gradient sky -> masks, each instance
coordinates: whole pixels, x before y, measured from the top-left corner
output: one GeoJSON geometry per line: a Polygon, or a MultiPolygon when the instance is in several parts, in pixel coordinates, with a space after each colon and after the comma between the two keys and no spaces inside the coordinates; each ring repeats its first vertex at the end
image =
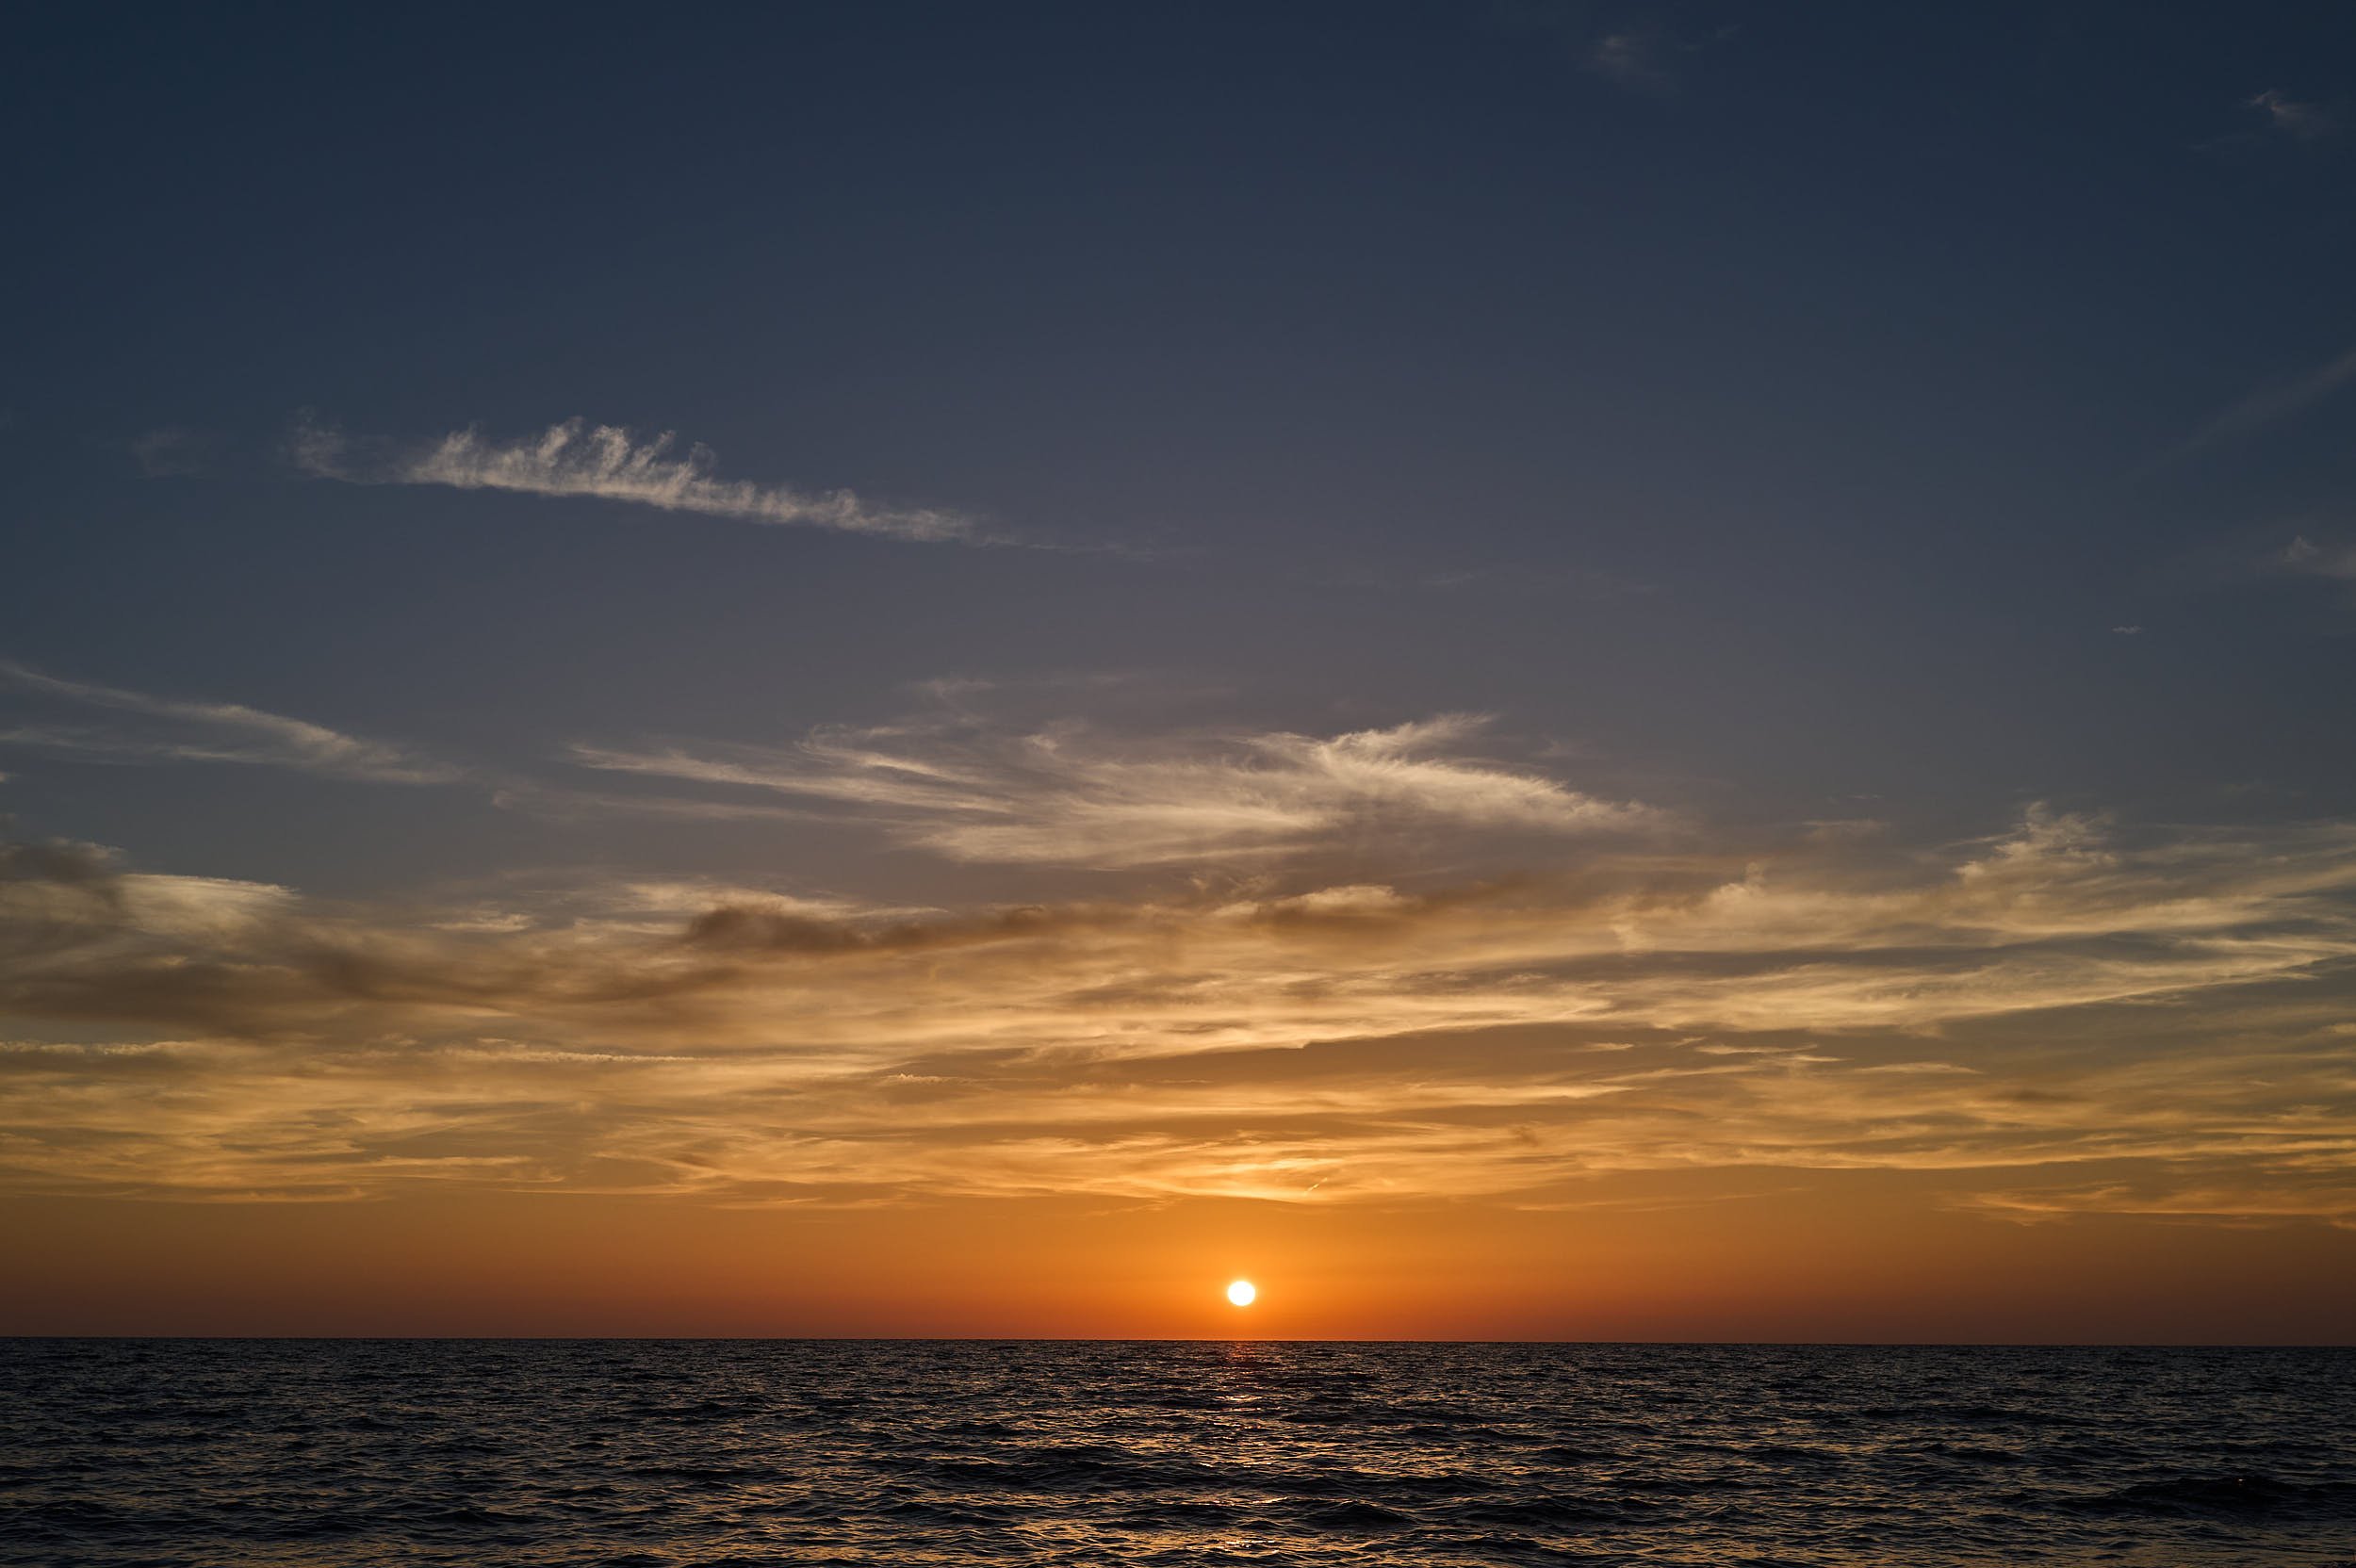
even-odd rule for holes
{"type": "Polygon", "coordinates": [[[278,9],[54,8],[16,24],[1,102],[12,192],[0,474],[0,1331],[1231,1334],[1620,1338],[2344,1340],[2356,1273],[2356,18],[2346,5],[1764,6],[1499,4],[278,9]]]}

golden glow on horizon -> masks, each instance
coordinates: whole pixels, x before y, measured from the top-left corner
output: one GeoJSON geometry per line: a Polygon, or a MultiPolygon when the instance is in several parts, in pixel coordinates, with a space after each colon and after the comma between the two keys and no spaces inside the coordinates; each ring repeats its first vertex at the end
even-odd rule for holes
{"type": "MultiPolygon", "coordinates": [[[[2338,1338],[2356,1273],[2356,1130],[2348,1069],[2356,962],[2356,819],[2183,830],[2029,809],[1991,837],[1922,845],[1873,823],[1749,834],[1696,820],[1484,880],[1493,814],[1518,833],[1539,785],[1383,754],[1422,790],[1414,821],[1468,823],[1442,867],[1415,834],[1197,885],[1153,874],[1039,904],[987,883],[921,906],[597,872],[386,902],[315,900],[280,884],[144,870],[93,844],[0,845],[0,1228],[31,1287],[0,1299],[0,1331],[610,1332],[1134,1338],[2338,1338]],[[1201,1285],[1236,1261],[1272,1258],[1288,1272],[1268,1315],[1248,1279],[1201,1285]]],[[[1120,767],[1037,788],[1085,796],[1078,822],[1137,829],[1129,791],[1222,821],[1256,770],[1183,738],[1165,746],[1095,742],[1120,767]],[[1205,768],[1235,787],[1181,792],[1205,768]]],[[[979,741],[821,778],[849,799],[866,776],[965,776],[1000,753],[979,741]]],[[[1177,824],[1090,851],[1104,874],[1239,846],[1187,838],[1177,824]]],[[[1074,823],[1039,818],[1046,838],[940,839],[950,859],[1045,854],[1074,823]]],[[[1013,784],[942,811],[998,823],[1028,798],[1013,784]]],[[[1316,777],[1365,775],[1365,739],[1315,751],[1316,777]]],[[[1314,845],[1325,807],[1284,823],[1314,845]]]]}

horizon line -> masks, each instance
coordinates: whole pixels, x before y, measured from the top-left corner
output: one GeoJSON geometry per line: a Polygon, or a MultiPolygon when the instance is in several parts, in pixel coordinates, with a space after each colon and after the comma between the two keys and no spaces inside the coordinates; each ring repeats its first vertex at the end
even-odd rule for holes
{"type": "Polygon", "coordinates": [[[391,1333],[72,1333],[0,1332],[0,1341],[123,1341],[192,1343],[448,1343],[599,1344],[688,1343],[957,1345],[1138,1345],[1444,1347],[1495,1346],[1519,1348],[1823,1349],[2304,1349],[2356,1350],[2356,1341],[1996,1340],[1753,1340],[1294,1337],[959,1335],[391,1333]]]}

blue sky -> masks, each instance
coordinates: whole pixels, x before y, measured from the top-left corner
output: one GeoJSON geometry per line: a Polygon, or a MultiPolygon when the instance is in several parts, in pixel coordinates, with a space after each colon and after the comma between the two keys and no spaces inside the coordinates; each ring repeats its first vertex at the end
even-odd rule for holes
{"type": "MultiPolygon", "coordinates": [[[[2338,874],[2253,890],[2222,866],[2337,865],[2356,767],[2356,22],[2345,7],[1499,4],[1493,5],[816,6],[658,15],[638,9],[56,9],[25,22],[1,102],[19,221],[3,261],[16,310],[0,376],[0,802],[16,838],[175,904],[141,941],[212,942],[270,898],[308,901],[224,965],[272,968],[330,924],[354,944],[556,929],[595,905],[600,942],[749,907],[916,947],[892,932],[1042,909],[1357,909],[1533,877],[1574,925],[1605,886],[1656,913],[1791,863],[1812,897],[1858,899],[2047,856],[2086,949],[2022,972],[2022,1013],[2115,994],[2082,981],[2172,938],[2169,909],[2217,900],[2194,978],[2134,992],[2226,1007],[2258,980],[2339,983],[2341,936],[2247,972],[2218,956],[2346,922],[2338,874]]],[[[25,1040],[275,1037],[280,1002],[183,1013],[57,1004],[44,971],[13,992],[25,1040]]],[[[1769,1018],[1636,988],[1610,1014],[1667,1031],[1939,1026],[1844,999],[1769,1018]]],[[[1828,916],[1875,965],[1965,938],[1922,908],[1895,925],[1828,916]]],[[[336,1005],[303,1027],[355,1052],[433,1031],[336,1005]]],[[[497,1037],[672,1035],[530,1012],[497,1037]]],[[[948,1045],[915,1024],[859,1041],[861,1070],[948,1045]]],[[[1560,959],[1485,927],[1470,973],[1560,959]]],[[[1788,976],[1822,956],[1779,923],[1750,957],[1788,976]]],[[[2346,1223],[2356,1164],[2292,1182],[2346,1223]]],[[[1293,1024],[1292,1045],[1384,1034],[1355,1013],[1293,1024]]],[[[1568,1025],[1497,1000],[1445,1027],[1568,1025]]],[[[1452,985],[1382,972],[1408,1014],[1452,985]]],[[[123,1178],[40,1158],[32,1186],[123,1178]]],[[[1178,1159],[1171,1191],[1231,1191],[1178,1159]]],[[[502,1127],[483,1147],[581,1139],[502,1127]]],[[[1180,1050],[1180,1021],[1123,1023],[1180,1050]]]]}
{"type": "Polygon", "coordinates": [[[1978,805],[2039,794],[2201,812],[2204,786],[2328,790],[2344,772],[2340,592],[2265,565],[2303,533],[2331,544],[2350,478],[2330,391],[2200,445],[2212,421],[2355,345],[2333,8],[2268,8],[2228,28],[2148,8],[1997,8],[1962,21],[1859,6],[1763,15],[1532,8],[833,9],[665,24],[630,16],[176,19],[98,27],[52,17],[14,110],[38,212],[10,262],[28,310],[6,391],[21,562],[7,605],[13,656],[72,677],[245,701],[495,752],[588,724],[736,733],[874,717],[908,681],[1126,669],[1252,686],[1244,700],[1284,723],[1474,707],[1602,747],[1615,765],[1724,776],[1790,810],[1812,793],[1932,793],[1978,805]],[[303,411],[344,430],[415,442],[470,426],[513,440],[573,416],[711,447],[722,476],[949,510],[1067,553],[922,548],[574,503],[320,484],[280,460],[303,411]]]}

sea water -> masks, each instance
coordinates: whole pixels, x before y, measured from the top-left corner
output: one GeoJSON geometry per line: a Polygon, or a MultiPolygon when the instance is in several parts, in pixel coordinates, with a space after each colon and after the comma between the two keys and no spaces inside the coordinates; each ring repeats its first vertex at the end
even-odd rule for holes
{"type": "Polygon", "coordinates": [[[0,1561],[9,1564],[497,1565],[875,1564],[2356,1564],[2356,1350],[1824,1348],[1258,1343],[18,1340],[0,1342],[0,1561]]]}

